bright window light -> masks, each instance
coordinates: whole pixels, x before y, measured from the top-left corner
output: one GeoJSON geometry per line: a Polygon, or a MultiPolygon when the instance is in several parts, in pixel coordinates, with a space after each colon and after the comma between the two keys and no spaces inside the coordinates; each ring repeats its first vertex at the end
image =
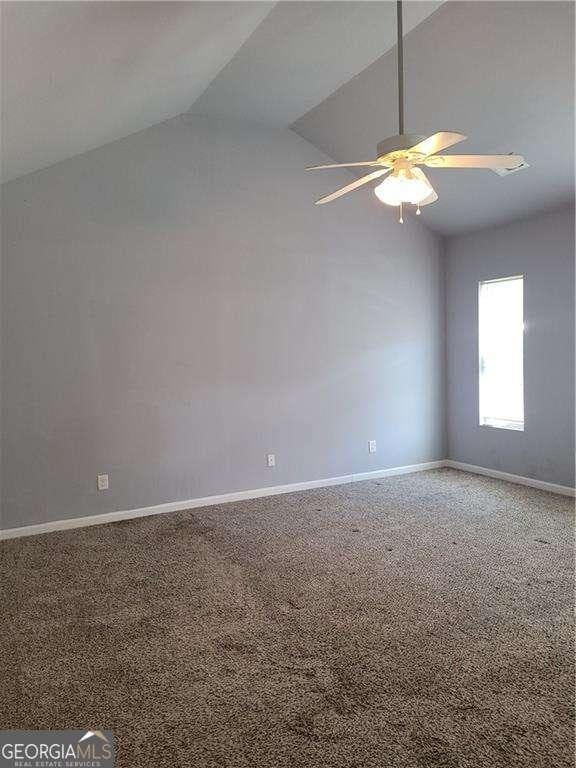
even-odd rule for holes
{"type": "Polygon", "coordinates": [[[524,333],[523,290],[523,275],[503,279],[479,282],[479,425],[516,430],[524,430],[523,337],[524,333]]]}

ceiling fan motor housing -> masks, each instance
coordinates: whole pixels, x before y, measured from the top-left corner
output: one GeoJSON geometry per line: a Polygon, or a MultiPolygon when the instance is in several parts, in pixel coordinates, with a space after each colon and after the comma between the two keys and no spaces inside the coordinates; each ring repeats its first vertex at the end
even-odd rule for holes
{"type": "Polygon", "coordinates": [[[401,134],[389,137],[378,143],[377,148],[377,159],[380,159],[393,152],[402,152],[409,149],[424,140],[424,136],[413,134],[401,134]]]}

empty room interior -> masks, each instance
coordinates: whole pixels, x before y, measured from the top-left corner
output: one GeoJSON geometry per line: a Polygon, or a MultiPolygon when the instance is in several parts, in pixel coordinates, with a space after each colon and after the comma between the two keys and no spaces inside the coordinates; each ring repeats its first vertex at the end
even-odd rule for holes
{"type": "Polygon", "coordinates": [[[575,487],[574,2],[553,1],[403,2],[1,2],[0,529],[0,765],[15,768],[566,768],[574,767],[574,507],[575,487]]]}

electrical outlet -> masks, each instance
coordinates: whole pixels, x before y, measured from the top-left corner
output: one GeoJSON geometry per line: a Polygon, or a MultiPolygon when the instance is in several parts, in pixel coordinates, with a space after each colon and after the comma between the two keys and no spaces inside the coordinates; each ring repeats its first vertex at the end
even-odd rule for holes
{"type": "Polygon", "coordinates": [[[267,467],[272,468],[276,466],[276,463],[275,454],[268,454],[267,457],[267,467]]]}
{"type": "Polygon", "coordinates": [[[368,442],[368,449],[369,453],[376,453],[377,449],[377,445],[375,440],[372,440],[368,442]]]}
{"type": "Polygon", "coordinates": [[[97,476],[97,486],[99,491],[109,490],[109,474],[101,474],[97,476]]]}

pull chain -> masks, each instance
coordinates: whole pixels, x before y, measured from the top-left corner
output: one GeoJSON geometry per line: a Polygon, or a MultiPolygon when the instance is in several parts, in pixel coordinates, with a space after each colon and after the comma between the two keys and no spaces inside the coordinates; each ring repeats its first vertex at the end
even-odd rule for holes
{"type": "Polygon", "coordinates": [[[416,215],[420,215],[421,213],[420,206],[419,202],[417,207],[416,214],[416,215]]]}
{"type": "Polygon", "coordinates": [[[403,224],[404,223],[403,216],[403,205],[401,202],[399,207],[400,211],[399,223],[403,224]]]}

